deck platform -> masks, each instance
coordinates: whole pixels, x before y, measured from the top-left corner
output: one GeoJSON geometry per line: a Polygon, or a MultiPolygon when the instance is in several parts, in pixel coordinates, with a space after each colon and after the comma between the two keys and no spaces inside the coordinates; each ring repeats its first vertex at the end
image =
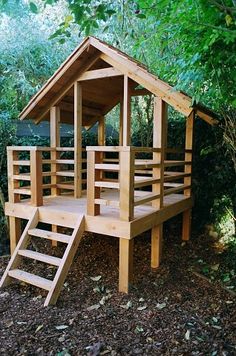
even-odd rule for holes
{"type": "MultiPolygon", "coordinates": [[[[192,197],[188,197],[183,194],[172,194],[165,197],[163,207],[158,210],[152,207],[151,202],[134,208],[134,219],[130,222],[119,219],[119,209],[111,206],[101,206],[100,215],[95,216],[87,215],[87,201],[86,192],[83,192],[82,198],[76,199],[71,195],[51,196],[43,196],[43,206],[38,207],[39,213],[49,224],[53,222],[61,226],[65,226],[65,220],[68,227],[68,222],[73,226],[78,216],[82,214],[85,216],[85,231],[123,238],[130,239],[158,225],[176,215],[184,211],[192,208],[193,202],[192,197]]],[[[29,219],[34,208],[30,203],[30,199],[25,199],[18,203],[13,203],[7,202],[5,208],[6,215],[23,219],[29,219]]],[[[103,191],[102,195],[108,202],[111,198],[112,201],[119,200],[119,192],[113,190],[107,189],[103,191]]],[[[140,195],[147,192],[138,191],[140,195]]]]}

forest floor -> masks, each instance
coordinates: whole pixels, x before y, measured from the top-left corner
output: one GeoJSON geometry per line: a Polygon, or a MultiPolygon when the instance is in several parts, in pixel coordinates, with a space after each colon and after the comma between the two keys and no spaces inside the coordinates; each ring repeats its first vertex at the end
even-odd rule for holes
{"type": "MultiPolygon", "coordinates": [[[[205,355],[236,355],[236,333],[235,296],[234,292],[226,290],[223,284],[204,277],[201,266],[218,269],[221,263],[222,254],[215,248],[215,242],[207,236],[195,236],[187,243],[181,243],[179,231],[174,234],[173,230],[165,233],[162,265],[157,271],[150,271],[150,236],[146,233],[135,240],[134,282],[129,295],[117,293],[118,273],[118,239],[88,234],[83,239],[56,306],[42,307],[45,295],[42,290],[22,284],[14,284],[0,292],[0,355],[54,355],[58,356],[81,355],[205,355]]],[[[8,261],[8,257],[0,257],[0,276],[8,261]]],[[[51,276],[52,268],[44,269],[46,275],[51,276]]],[[[60,246],[54,250],[56,255],[60,255],[60,246]]],[[[31,271],[37,268],[35,262],[31,271]]]]}

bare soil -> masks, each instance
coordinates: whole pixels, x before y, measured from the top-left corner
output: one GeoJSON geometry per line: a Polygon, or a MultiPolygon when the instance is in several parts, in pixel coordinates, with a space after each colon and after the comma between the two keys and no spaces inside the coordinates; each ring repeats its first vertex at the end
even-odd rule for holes
{"type": "MultiPolygon", "coordinates": [[[[183,244],[178,233],[166,231],[164,244],[162,265],[157,271],[150,271],[150,237],[148,233],[135,239],[134,282],[129,295],[122,294],[117,292],[118,274],[118,239],[90,234],[86,234],[81,244],[56,306],[43,307],[45,294],[42,290],[23,284],[14,284],[0,291],[0,355],[94,355],[212,355],[236,355],[236,319],[234,294],[227,291],[219,283],[211,282],[202,276],[199,264],[203,260],[212,266],[220,262],[220,255],[213,249],[213,241],[204,236],[194,236],[190,242],[183,244]]],[[[9,258],[0,257],[0,274],[2,274],[9,258]]],[[[44,271],[48,277],[52,274],[52,269],[44,267],[44,271]]],[[[30,265],[31,271],[37,270],[39,264],[34,263],[30,265]]],[[[61,255],[60,245],[54,250],[55,255],[61,255]]]]}

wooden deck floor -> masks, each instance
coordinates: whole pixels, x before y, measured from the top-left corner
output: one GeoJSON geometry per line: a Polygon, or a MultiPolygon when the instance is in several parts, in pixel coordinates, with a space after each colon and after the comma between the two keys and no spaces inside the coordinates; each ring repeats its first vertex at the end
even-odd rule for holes
{"type": "MultiPolygon", "coordinates": [[[[85,230],[88,231],[108,235],[127,238],[131,238],[176,215],[192,207],[192,198],[184,196],[183,194],[173,194],[169,195],[164,198],[164,206],[161,210],[157,210],[152,207],[150,203],[135,207],[134,214],[134,219],[130,222],[122,221],[119,217],[119,208],[108,206],[101,206],[101,214],[97,216],[91,216],[87,215],[87,200],[85,191],[81,199],[76,199],[69,195],[57,196],[48,196],[44,197],[44,205],[38,208],[40,213],[50,224],[54,222],[63,226],[63,221],[70,220],[72,226],[75,219],[81,214],[85,215],[85,230]]],[[[25,219],[29,218],[33,208],[30,204],[30,200],[25,200],[19,203],[6,203],[5,211],[6,215],[12,216],[25,219]]],[[[118,200],[120,192],[108,189],[103,191],[103,197],[108,200],[118,200]]],[[[139,194],[146,194],[147,192],[140,191],[139,194]]]]}

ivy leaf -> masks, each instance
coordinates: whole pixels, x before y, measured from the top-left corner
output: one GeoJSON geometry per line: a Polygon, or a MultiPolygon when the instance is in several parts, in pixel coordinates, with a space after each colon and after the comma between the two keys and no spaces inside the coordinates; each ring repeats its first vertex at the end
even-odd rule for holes
{"type": "Polygon", "coordinates": [[[29,4],[31,12],[32,12],[36,14],[38,13],[38,9],[35,3],[31,2],[29,3],[31,4],[29,4]]]}
{"type": "Polygon", "coordinates": [[[141,19],[146,19],[146,15],[144,14],[138,14],[135,16],[141,19]]]}

